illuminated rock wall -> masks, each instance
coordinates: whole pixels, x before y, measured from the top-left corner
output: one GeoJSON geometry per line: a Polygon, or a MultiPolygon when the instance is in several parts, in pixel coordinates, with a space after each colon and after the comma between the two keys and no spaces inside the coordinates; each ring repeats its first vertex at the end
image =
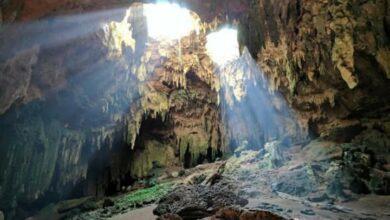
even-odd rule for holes
{"type": "Polygon", "coordinates": [[[147,37],[146,24],[141,5],[135,5],[131,12],[124,10],[114,10],[114,16],[107,14],[94,14],[89,17],[67,17],[52,21],[46,20],[6,27],[0,37],[4,43],[0,50],[9,52],[1,54],[1,80],[0,152],[3,156],[0,162],[0,194],[2,199],[0,206],[7,216],[21,218],[27,216],[29,211],[53,201],[85,195],[105,195],[113,193],[130,184],[137,178],[147,177],[155,161],[164,167],[191,167],[203,161],[212,160],[226,151],[218,104],[218,81],[214,76],[212,62],[205,53],[204,33],[198,35],[194,33],[178,42],[169,43],[151,40],[146,45],[147,37]],[[59,27],[70,27],[69,32],[57,33],[59,27]],[[35,28],[47,35],[36,36],[35,28]],[[83,18],[88,26],[78,26],[83,18]]]}
{"type": "Polygon", "coordinates": [[[247,18],[243,21],[241,26],[244,44],[248,46],[253,56],[257,57],[258,62],[267,76],[271,88],[282,92],[290,104],[300,115],[300,122],[312,136],[333,136],[337,129],[356,134],[363,123],[360,119],[366,117],[380,121],[381,126],[388,127],[389,122],[387,116],[390,101],[388,96],[389,78],[389,5],[387,1],[317,1],[285,0],[281,1],[265,0],[253,1],[247,18]]]}

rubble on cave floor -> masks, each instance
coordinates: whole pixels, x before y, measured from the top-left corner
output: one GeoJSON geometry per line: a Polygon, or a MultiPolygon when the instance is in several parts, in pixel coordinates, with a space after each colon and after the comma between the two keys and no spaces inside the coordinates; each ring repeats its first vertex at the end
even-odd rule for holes
{"type": "MultiPolygon", "coordinates": [[[[256,151],[244,148],[237,148],[234,155],[230,158],[217,171],[218,180],[215,188],[207,179],[212,177],[204,178],[199,182],[177,188],[162,199],[155,210],[156,214],[162,215],[163,219],[190,219],[192,211],[202,215],[195,219],[209,215],[208,219],[230,219],[221,216],[220,211],[230,207],[240,213],[266,211],[279,218],[294,219],[388,219],[390,215],[390,196],[375,194],[378,187],[386,192],[388,185],[379,183],[388,181],[387,175],[375,176],[378,171],[378,164],[368,162],[362,158],[370,157],[367,153],[367,149],[362,149],[358,145],[350,143],[338,143],[321,140],[315,140],[308,143],[289,147],[278,141],[268,143],[264,150],[256,151]],[[234,193],[238,198],[249,201],[244,206],[227,199],[230,193],[234,193]],[[216,208],[214,201],[220,198],[226,199],[225,207],[221,209],[216,208]],[[218,197],[218,192],[224,191],[223,183],[233,186],[230,192],[225,192],[224,196],[218,197]],[[363,170],[370,174],[366,178],[356,179],[363,170]],[[211,194],[213,199],[208,199],[211,194]]],[[[240,214],[228,212],[230,217],[239,218],[240,214]]],[[[257,217],[243,219],[273,219],[257,217]]]]}
{"type": "Polygon", "coordinates": [[[383,181],[387,181],[386,176],[379,179],[371,174],[366,180],[362,179],[360,184],[369,183],[365,186],[373,192],[369,194],[360,191],[363,187],[357,187],[358,182],[353,178],[355,174],[364,170],[375,173],[379,167],[374,164],[363,163],[361,159],[367,157],[364,151],[360,152],[357,146],[352,148],[347,144],[340,144],[328,141],[314,140],[309,143],[288,147],[277,141],[266,143],[267,147],[260,151],[242,147],[237,149],[229,159],[208,164],[202,164],[190,169],[170,174],[168,170],[158,178],[155,186],[148,188],[132,191],[119,196],[96,201],[89,199],[78,204],[65,208],[62,204],[63,217],[69,215],[70,219],[130,219],[134,216],[146,216],[151,219],[254,219],[385,219],[390,217],[390,196],[380,195],[373,194],[383,181]],[[370,185],[374,176],[376,185],[370,185]],[[75,211],[80,213],[72,216],[75,211]],[[345,156],[352,154],[356,156],[345,156]]]}
{"type": "Polygon", "coordinates": [[[250,201],[245,207],[252,209],[265,210],[290,218],[307,219],[385,219],[390,217],[390,197],[385,195],[375,195],[378,190],[387,192],[389,179],[386,170],[379,163],[372,160],[376,155],[370,150],[356,144],[348,143],[343,144],[321,140],[314,140],[305,144],[288,147],[277,141],[269,143],[267,148],[263,151],[257,151],[242,149],[226,162],[224,175],[233,178],[240,183],[241,190],[239,194],[250,201]],[[362,173],[366,172],[366,178],[362,173]]]}
{"type": "Polygon", "coordinates": [[[237,194],[237,185],[225,177],[223,178],[219,177],[214,184],[213,178],[205,180],[211,184],[180,185],[165,196],[161,198],[155,210],[154,208],[154,213],[158,215],[171,214],[176,214],[185,219],[201,219],[214,214],[219,210],[231,206],[243,207],[249,202],[237,194]]]}
{"type": "MultiPolygon", "coordinates": [[[[176,168],[168,168],[163,171],[160,169],[153,173],[159,175],[149,179],[141,179],[130,187],[120,194],[115,196],[98,198],[88,197],[78,199],[63,201],[56,204],[50,204],[44,208],[36,215],[31,219],[103,219],[116,218],[135,210],[155,204],[161,198],[167,194],[172,189],[179,185],[196,185],[213,177],[224,162],[220,161],[214,163],[202,164],[190,169],[178,171],[176,168]]],[[[149,215],[153,216],[152,211],[150,211],[149,215]]]]}

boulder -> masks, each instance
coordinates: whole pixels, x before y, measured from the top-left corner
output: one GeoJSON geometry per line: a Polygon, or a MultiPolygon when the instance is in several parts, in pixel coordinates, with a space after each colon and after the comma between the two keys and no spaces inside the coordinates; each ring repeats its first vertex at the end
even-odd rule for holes
{"type": "Polygon", "coordinates": [[[376,169],[373,169],[370,175],[369,187],[370,191],[375,193],[378,194],[385,195],[389,195],[390,193],[390,172],[387,172],[376,169]]]}
{"type": "Polygon", "coordinates": [[[307,196],[312,192],[317,190],[318,184],[316,180],[312,166],[306,165],[307,166],[302,166],[288,172],[282,173],[275,181],[271,186],[273,191],[283,192],[290,195],[299,196],[307,196]]]}
{"type": "Polygon", "coordinates": [[[267,153],[265,154],[264,159],[266,159],[268,162],[267,167],[270,168],[276,168],[282,166],[285,160],[285,159],[282,152],[283,152],[283,149],[281,149],[285,146],[279,141],[272,141],[274,142],[270,142],[266,143],[264,147],[267,153]]]}
{"type": "Polygon", "coordinates": [[[243,206],[247,204],[247,200],[236,195],[236,186],[227,180],[223,179],[211,186],[203,185],[193,185],[187,186],[183,185],[176,188],[170,193],[161,199],[158,205],[154,211],[154,214],[161,216],[169,213],[176,214],[185,219],[201,219],[212,215],[218,210],[227,206],[243,206]]]}

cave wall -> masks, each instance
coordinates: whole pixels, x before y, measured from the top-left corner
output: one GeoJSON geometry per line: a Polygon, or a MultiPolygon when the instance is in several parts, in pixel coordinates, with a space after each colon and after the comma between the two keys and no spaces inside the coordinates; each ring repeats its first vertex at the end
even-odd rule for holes
{"type": "MultiPolygon", "coordinates": [[[[144,176],[151,168],[151,162],[155,159],[160,162],[165,161],[173,165],[184,164],[184,155],[187,150],[191,155],[190,167],[196,165],[199,158],[207,155],[208,150],[213,152],[212,158],[215,158],[217,152],[226,152],[225,140],[218,102],[218,78],[214,75],[212,62],[206,54],[204,33],[199,36],[194,34],[182,39],[180,43],[180,50],[178,44],[168,45],[152,41],[141,59],[145,61],[147,65],[141,64],[136,71],[139,78],[152,74],[148,82],[140,87],[142,97],[140,102],[142,107],[152,119],[162,121],[165,127],[161,128],[151,127],[146,128],[144,132],[153,132],[153,129],[160,129],[147,140],[141,136],[143,143],[134,143],[135,153],[132,160],[134,164],[132,169],[135,176],[144,176]],[[169,149],[167,157],[162,158],[161,152],[155,150],[161,143],[157,139],[163,139],[169,149]]],[[[141,130],[143,124],[139,124],[141,130]]]]}
{"type": "MultiPolygon", "coordinates": [[[[158,166],[164,166],[172,168],[184,167],[188,168],[204,162],[211,162],[223,152],[226,152],[225,141],[222,131],[223,127],[218,104],[217,105],[218,94],[214,91],[194,73],[191,72],[187,74],[187,88],[177,89],[169,88],[169,91],[165,98],[169,101],[169,112],[165,115],[159,115],[155,117],[144,118],[141,124],[140,130],[134,148],[134,153],[131,158],[131,173],[136,177],[148,176],[153,167],[153,161],[158,162],[158,166]]],[[[164,86],[163,88],[168,89],[164,86]]]]}
{"type": "Polygon", "coordinates": [[[290,107],[294,109],[298,122],[303,130],[303,136],[311,140],[327,141],[341,145],[342,156],[339,161],[333,159],[332,163],[339,163],[340,173],[333,177],[335,189],[347,189],[359,194],[373,193],[389,195],[390,135],[390,103],[389,90],[390,86],[389,69],[389,18],[390,12],[389,1],[383,0],[348,1],[328,0],[319,1],[301,0],[258,0],[251,2],[251,10],[242,20],[240,27],[243,44],[248,46],[252,56],[257,57],[257,62],[267,77],[271,89],[282,93],[290,107]]]}
{"type": "MultiPolygon", "coordinates": [[[[137,96],[136,81],[131,76],[125,66],[119,65],[120,61],[107,59],[109,50],[105,43],[105,36],[110,33],[98,28],[95,31],[76,39],[69,40],[52,47],[37,44],[30,48],[26,47],[14,53],[1,53],[11,58],[4,57],[5,61],[1,64],[1,100],[2,105],[1,126],[1,152],[3,156],[0,164],[1,170],[1,207],[5,212],[7,217],[23,218],[26,212],[58,199],[84,195],[84,182],[90,170],[90,158],[94,157],[101,152],[108,152],[113,146],[113,140],[123,140],[124,125],[127,119],[123,115],[129,111],[128,107],[137,96]]],[[[28,36],[29,30],[20,31],[20,35],[4,35],[17,32],[2,32],[1,39],[10,44],[17,42],[23,42],[24,34],[28,36]]],[[[45,34],[51,35],[51,24],[41,24],[50,30],[45,34]]],[[[122,141],[116,144],[124,145],[126,141],[122,141]]],[[[70,21],[68,25],[76,25],[70,21]]]]}
{"type": "Polygon", "coordinates": [[[242,42],[249,47],[251,54],[257,57],[258,62],[267,76],[272,89],[282,92],[288,102],[299,114],[302,126],[307,128],[307,133],[312,137],[325,136],[331,136],[342,141],[348,141],[359,132],[362,126],[362,118],[367,118],[380,124],[388,132],[389,121],[388,117],[390,100],[388,95],[389,81],[389,2],[385,0],[361,1],[334,1],[330,0],[318,1],[292,0],[275,1],[271,0],[251,1],[251,9],[240,26],[243,34],[242,42]]]}
{"type": "Polygon", "coordinates": [[[151,40],[147,46],[147,33],[141,5],[134,5],[131,11],[126,8],[99,12],[77,17],[44,18],[39,21],[4,26],[0,34],[1,44],[1,56],[0,101],[1,117],[0,152],[4,156],[0,163],[0,193],[2,200],[0,206],[8,218],[23,218],[49,202],[86,195],[100,196],[114,193],[138,178],[146,177],[156,161],[167,167],[173,166],[184,167],[184,155],[187,150],[193,158],[188,166],[195,165],[211,151],[212,159],[225,150],[223,129],[220,122],[217,81],[212,72],[213,64],[204,51],[205,33],[198,36],[194,33],[179,43],[167,44],[151,40]],[[155,128],[166,133],[162,135],[149,134],[140,133],[143,125],[147,125],[147,119],[160,121],[171,129],[155,128]],[[168,155],[159,155],[155,152],[173,152],[168,155]],[[60,26],[64,31],[57,31],[60,26]]]}
{"type": "Polygon", "coordinates": [[[297,121],[297,116],[287,103],[282,95],[276,91],[270,89],[268,80],[246,47],[245,46],[240,57],[227,64],[216,72],[220,77],[221,85],[220,97],[221,101],[221,110],[228,137],[229,143],[233,149],[240,148],[247,148],[255,150],[263,150],[265,143],[276,140],[280,140],[288,146],[292,143],[299,143],[306,140],[305,131],[297,121]]]}

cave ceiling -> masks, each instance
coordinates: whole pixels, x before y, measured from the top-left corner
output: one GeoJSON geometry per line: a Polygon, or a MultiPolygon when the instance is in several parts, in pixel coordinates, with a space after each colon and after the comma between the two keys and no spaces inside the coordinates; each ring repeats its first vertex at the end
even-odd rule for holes
{"type": "MultiPolygon", "coordinates": [[[[10,22],[17,20],[20,21],[24,21],[38,19],[48,15],[70,13],[84,12],[100,10],[104,10],[127,6],[136,2],[151,3],[159,2],[152,0],[132,0],[128,1],[122,0],[95,0],[97,1],[85,0],[77,1],[73,0],[59,1],[60,0],[50,1],[43,0],[33,1],[17,0],[4,3],[3,7],[3,21],[10,22]]],[[[227,1],[213,0],[204,0],[200,1],[196,0],[174,0],[168,2],[176,3],[189,9],[197,13],[204,22],[211,22],[216,18],[217,18],[223,21],[227,19],[233,20],[245,15],[246,10],[248,10],[249,5],[247,0],[231,0],[227,1]]]]}

